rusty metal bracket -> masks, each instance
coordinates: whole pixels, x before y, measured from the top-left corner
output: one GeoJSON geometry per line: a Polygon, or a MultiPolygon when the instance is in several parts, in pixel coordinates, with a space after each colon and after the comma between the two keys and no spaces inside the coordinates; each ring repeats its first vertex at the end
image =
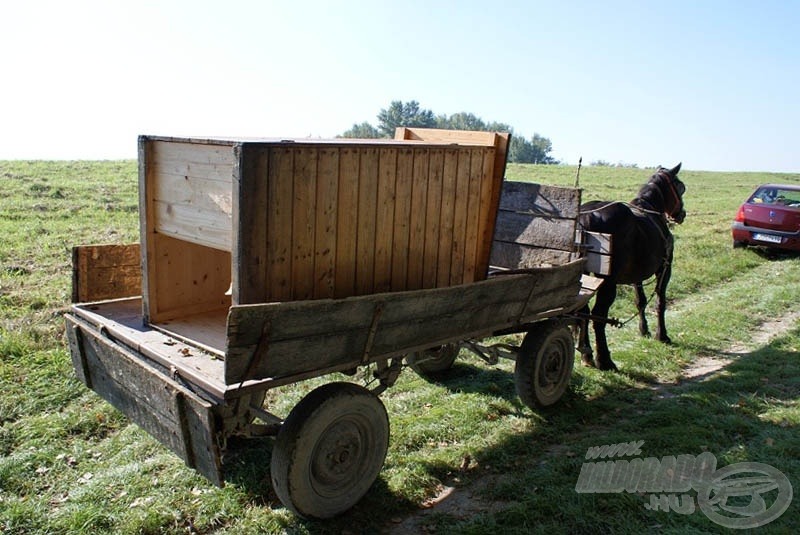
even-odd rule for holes
{"type": "Polygon", "coordinates": [[[378,324],[384,309],[384,302],[381,301],[376,304],[369,332],[367,338],[362,359],[362,364],[368,364],[370,359],[370,354],[378,326],[378,324]]]}
{"type": "Polygon", "coordinates": [[[507,344],[494,344],[490,346],[485,346],[472,341],[464,341],[459,345],[470,351],[490,365],[496,365],[502,357],[515,361],[520,347],[507,344]]]}
{"type": "Polygon", "coordinates": [[[389,387],[393,386],[397,380],[403,368],[403,357],[393,357],[389,365],[389,359],[376,361],[376,365],[377,369],[373,372],[373,376],[378,379],[380,384],[370,391],[375,395],[379,395],[389,387]]]}

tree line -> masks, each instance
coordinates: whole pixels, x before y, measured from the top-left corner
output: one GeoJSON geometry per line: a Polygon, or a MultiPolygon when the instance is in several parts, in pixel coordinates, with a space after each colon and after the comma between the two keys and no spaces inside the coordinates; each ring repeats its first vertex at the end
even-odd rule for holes
{"type": "Polygon", "coordinates": [[[508,132],[512,134],[508,157],[508,162],[521,163],[556,164],[560,163],[550,155],[552,144],[549,139],[536,133],[529,139],[522,136],[514,135],[513,128],[508,124],[494,121],[486,122],[472,113],[461,112],[450,115],[435,115],[432,110],[422,109],[416,100],[405,102],[399,101],[392,101],[388,108],[381,109],[377,116],[377,127],[366,121],[355,125],[338,137],[348,138],[392,138],[397,127],[409,127],[508,132]]]}

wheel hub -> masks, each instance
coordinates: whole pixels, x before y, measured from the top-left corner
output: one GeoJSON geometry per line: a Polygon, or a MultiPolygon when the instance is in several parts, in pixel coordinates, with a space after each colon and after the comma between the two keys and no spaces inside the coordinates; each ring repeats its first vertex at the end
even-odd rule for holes
{"type": "Polygon", "coordinates": [[[337,494],[358,480],[359,468],[364,453],[362,443],[362,435],[356,422],[350,421],[340,421],[329,427],[321,438],[313,458],[313,463],[311,471],[312,484],[320,495],[329,496],[337,494]]]}

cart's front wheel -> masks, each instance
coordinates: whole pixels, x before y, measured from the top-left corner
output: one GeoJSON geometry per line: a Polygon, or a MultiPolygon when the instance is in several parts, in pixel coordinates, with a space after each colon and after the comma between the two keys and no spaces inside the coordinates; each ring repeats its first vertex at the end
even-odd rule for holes
{"type": "Polygon", "coordinates": [[[515,368],[515,382],[518,395],[527,406],[533,409],[548,407],[558,402],[568,387],[574,363],[575,348],[572,333],[567,324],[556,320],[541,322],[528,332],[518,353],[515,368]]]}
{"type": "Polygon", "coordinates": [[[406,356],[406,361],[411,368],[418,374],[424,377],[435,377],[450,369],[453,365],[458,355],[460,348],[458,344],[446,344],[435,348],[410,354],[406,356]]]}
{"type": "Polygon", "coordinates": [[[271,478],[275,492],[286,507],[303,517],[323,519],[334,517],[355,505],[366,493],[377,477],[383,465],[388,447],[389,431],[388,415],[381,401],[367,389],[352,383],[338,382],[324,385],[311,392],[293,408],[277,435],[271,459],[271,478]]]}

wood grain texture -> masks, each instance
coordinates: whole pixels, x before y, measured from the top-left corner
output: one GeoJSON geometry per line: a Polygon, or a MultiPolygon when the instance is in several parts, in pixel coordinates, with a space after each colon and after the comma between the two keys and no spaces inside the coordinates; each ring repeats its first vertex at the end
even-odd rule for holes
{"type": "Polygon", "coordinates": [[[490,265],[510,269],[523,269],[542,265],[563,263],[580,255],[575,245],[577,222],[581,197],[580,190],[527,183],[507,181],[503,184],[490,259],[490,265]]]}
{"type": "Polygon", "coordinates": [[[142,284],[141,253],[139,244],[129,244],[127,245],[105,245],[83,246],[74,247],[72,251],[73,274],[72,295],[72,303],[106,300],[141,295],[142,284]]]}
{"type": "Polygon", "coordinates": [[[371,325],[379,308],[381,313],[370,354],[373,358],[403,352],[412,348],[430,347],[456,339],[490,334],[496,330],[523,323],[542,313],[566,307],[578,298],[583,261],[561,266],[531,270],[523,274],[506,275],[471,284],[417,291],[396,292],[338,299],[232,307],[228,321],[228,335],[225,381],[230,385],[246,379],[280,378],[358,361],[363,357],[371,325]],[[266,349],[257,354],[258,347],[266,349]]]}
{"type": "Polygon", "coordinates": [[[216,440],[217,430],[211,404],[165,376],[158,373],[126,349],[105,339],[97,332],[68,315],[66,319],[70,345],[86,365],[81,376],[94,391],[181,458],[189,466],[197,470],[219,486],[223,482],[219,447],[216,440]]]}

